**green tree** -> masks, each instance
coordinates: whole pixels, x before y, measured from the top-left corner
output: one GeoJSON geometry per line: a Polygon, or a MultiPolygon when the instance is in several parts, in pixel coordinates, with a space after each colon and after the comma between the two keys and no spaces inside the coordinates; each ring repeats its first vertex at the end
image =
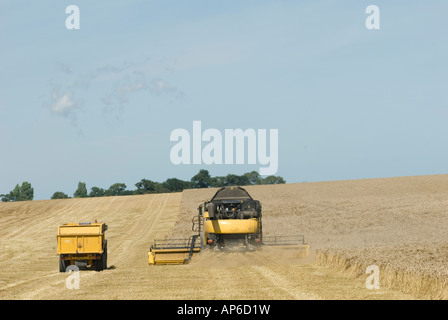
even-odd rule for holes
{"type": "Polygon", "coordinates": [[[179,192],[184,190],[185,189],[189,188],[191,184],[187,181],[185,181],[175,178],[168,178],[163,184],[163,186],[171,192],[179,192]]]}
{"type": "Polygon", "coordinates": [[[16,199],[12,199],[10,195],[11,194],[1,194],[0,197],[2,202],[16,201],[14,200],[16,199]]]}
{"type": "Polygon", "coordinates": [[[10,192],[10,198],[15,199],[15,201],[21,201],[21,189],[19,185],[20,184],[17,184],[14,189],[10,192]]]}
{"type": "Polygon", "coordinates": [[[261,184],[282,184],[286,183],[284,179],[282,177],[278,176],[268,176],[265,178],[261,179],[260,185],[261,184]]]}
{"type": "Polygon", "coordinates": [[[209,170],[201,169],[196,175],[191,178],[192,187],[195,188],[207,188],[211,186],[211,177],[208,171],[209,170]]]}
{"type": "Polygon", "coordinates": [[[215,176],[217,177],[212,177],[210,180],[210,186],[213,187],[221,187],[225,185],[226,177],[220,176],[215,176]]]}
{"type": "Polygon", "coordinates": [[[249,181],[248,177],[244,176],[240,176],[233,174],[229,174],[225,177],[224,186],[242,186],[250,184],[249,181]]]}
{"type": "Polygon", "coordinates": [[[55,192],[51,198],[52,199],[65,199],[69,198],[69,196],[63,192],[59,191],[56,191],[58,192],[55,192]]]}
{"type": "Polygon", "coordinates": [[[13,190],[8,194],[2,196],[2,200],[3,202],[12,201],[28,201],[33,200],[34,196],[34,190],[29,182],[25,181],[21,185],[17,184],[13,190]]]}
{"type": "Polygon", "coordinates": [[[34,196],[34,190],[29,182],[26,181],[22,183],[20,193],[20,200],[23,201],[28,201],[33,200],[34,196]]]}
{"type": "Polygon", "coordinates": [[[137,188],[134,193],[137,194],[144,194],[149,193],[156,192],[157,184],[157,182],[145,179],[142,179],[141,181],[135,184],[135,185],[137,188]]]}
{"type": "Polygon", "coordinates": [[[250,185],[255,185],[260,184],[261,180],[261,178],[260,174],[256,171],[251,171],[253,172],[245,173],[244,175],[247,179],[250,185]]]}
{"type": "Polygon", "coordinates": [[[97,187],[93,186],[95,187],[92,187],[90,193],[89,192],[89,197],[103,197],[105,194],[105,190],[101,188],[97,187]]]}
{"type": "Polygon", "coordinates": [[[166,187],[165,183],[155,182],[154,186],[156,194],[157,193],[167,193],[171,191],[166,187]]]}
{"type": "Polygon", "coordinates": [[[84,198],[88,196],[87,192],[86,183],[82,182],[79,182],[78,185],[78,187],[74,194],[74,197],[77,198],[84,198]]]}
{"type": "Polygon", "coordinates": [[[126,184],[122,183],[116,183],[112,185],[111,185],[107,191],[105,192],[107,196],[118,196],[127,194],[125,191],[127,187],[126,184]]]}

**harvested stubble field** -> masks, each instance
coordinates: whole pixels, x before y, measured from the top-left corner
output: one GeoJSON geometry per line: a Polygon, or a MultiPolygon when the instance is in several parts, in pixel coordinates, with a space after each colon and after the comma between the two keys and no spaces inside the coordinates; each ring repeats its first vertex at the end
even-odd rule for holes
{"type": "Polygon", "coordinates": [[[308,183],[247,187],[248,192],[263,204],[263,227],[266,235],[304,234],[313,249],[310,259],[299,259],[284,251],[280,252],[267,248],[260,252],[243,254],[231,253],[203,252],[188,265],[170,266],[148,266],[146,254],[154,238],[185,237],[191,235],[191,219],[197,212],[198,205],[212,196],[217,189],[186,190],[182,193],[79,199],[49,200],[9,203],[0,203],[0,299],[391,299],[446,298],[446,267],[448,248],[446,234],[448,175],[308,183]],[[58,225],[68,222],[91,221],[95,219],[108,223],[108,269],[101,272],[81,270],[79,290],[68,290],[65,285],[67,274],[59,273],[56,251],[56,234],[58,225]],[[365,284],[367,266],[372,264],[380,266],[380,290],[367,290],[365,284]]]}

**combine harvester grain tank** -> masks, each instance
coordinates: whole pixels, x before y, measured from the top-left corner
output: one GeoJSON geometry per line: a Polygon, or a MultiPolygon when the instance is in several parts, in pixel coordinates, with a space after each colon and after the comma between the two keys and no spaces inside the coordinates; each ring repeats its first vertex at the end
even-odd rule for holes
{"type": "Polygon", "coordinates": [[[262,207],[259,201],[253,199],[245,189],[236,186],[234,187],[223,187],[218,190],[210,201],[205,202],[198,207],[198,215],[192,219],[192,231],[196,233],[187,239],[177,239],[155,240],[151,246],[148,255],[148,261],[150,265],[169,264],[184,264],[190,262],[193,257],[206,249],[233,252],[241,252],[256,251],[268,246],[280,249],[296,250],[298,257],[308,257],[309,247],[306,243],[303,235],[282,235],[267,237],[263,237],[262,214],[262,207]]]}

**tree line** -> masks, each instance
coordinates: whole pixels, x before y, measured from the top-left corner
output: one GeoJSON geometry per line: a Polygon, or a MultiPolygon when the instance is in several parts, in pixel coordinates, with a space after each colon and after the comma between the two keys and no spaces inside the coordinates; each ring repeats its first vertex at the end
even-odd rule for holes
{"type": "Polygon", "coordinates": [[[16,201],[26,201],[33,200],[34,196],[34,190],[29,182],[25,181],[21,185],[17,184],[14,189],[7,194],[0,194],[0,197],[3,202],[16,201]]]}
{"type": "MultiPolygon", "coordinates": [[[[143,179],[135,184],[136,189],[132,190],[127,190],[127,185],[124,183],[114,183],[107,190],[96,186],[92,187],[89,192],[85,182],[79,182],[76,190],[72,197],[76,198],[114,196],[135,195],[153,193],[159,193],[180,192],[186,189],[201,188],[218,187],[235,185],[244,186],[251,185],[274,184],[282,184],[286,183],[282,177],[276,176],[268,176],[264,178],[260,176],[258,172],[254,171],[241,175],[229,174],[225,176],[218,176],[214,177],[210,176],[208,170],[202,169],[188,181],[183,180],[176,178],[170,178],[162,182],[153,181],[148,179],[143,179]]],[[[70,198],[67,194],[59,191],[53,194],[52,199],[70,198]]]]}
{"type": "MultiPolygon", "coordinates": [[[[272,184],[282,184],[286,183],[282,177],[278,176],[268,176],[264,178],[260,176],[258,172],[254,171],[246,173],[242,175],[229,174],[225,176],[218,176],[212,177],[207,170],[202,169],[188,181],[175,178],[170,178],[162,182],[153,181],[148,179],[143,179],[135,184],[136,189],[128,190],[126,183],[114,183],[109,188],[105,189],[95,186],[88,191],[87,186],[85,182],[79,182],[73,196],[75,198],[115,196],[134,195],[153,193],[159,193],[180,192],[185,189],[204,188],[228,186],[236,185],[240,186],[272,184]]],[[[4,194],[0,196],[4,202],[11,201],[20,201],[33,200],[34,194],[34,190],[29,182],[23,182],[21,186],[17,185],[9,194],[4,194]]],[[[69,195],[61,191],[57,191],[52,195],[51,199],[60,199],[71,198],[69,195]]]]}

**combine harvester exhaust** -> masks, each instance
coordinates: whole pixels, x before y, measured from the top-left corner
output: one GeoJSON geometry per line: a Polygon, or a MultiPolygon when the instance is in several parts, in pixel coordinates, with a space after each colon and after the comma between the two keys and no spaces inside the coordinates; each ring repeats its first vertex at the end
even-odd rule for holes
{"type": "Polygon", "coordinates": [[[187,239],[181,239],[155,240],[148,254],[148,261],[150,265],[165,264],[184,264],[190,262],[192,258],[202,250],[207,249],[234,252],[243,252],[260,250],[264,247],[270,247],[278,249],[289,249],[297,251],[297,257],[302,258],[308,256],[309,247],[306,243],[303,235],[263,237],[261,203],[250,196],[245,189],[238,187],[221,187],[211,199],[198,207],[198,216],[194,217],[192,223],[192,231],[198,233],[187,239]]]}

